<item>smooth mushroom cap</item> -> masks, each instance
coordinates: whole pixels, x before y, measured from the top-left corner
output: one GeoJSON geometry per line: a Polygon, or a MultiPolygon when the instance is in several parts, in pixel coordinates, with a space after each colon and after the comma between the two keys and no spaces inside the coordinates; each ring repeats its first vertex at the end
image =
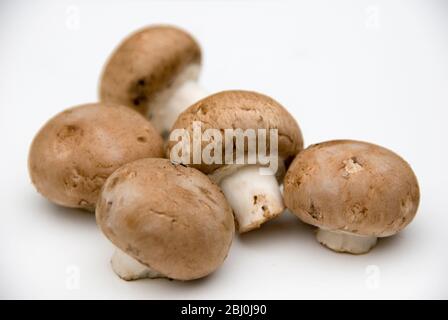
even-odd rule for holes
{"type": "Polygon", "coordinates": [[[104,186],[96,210],[97,223],[113,244],[141,263],[169,278],[181,280],[190,280],[205,276],[212,272],[222,264],[228,253],[234,233],[234,222],[231,210],[220,189],[205,175],[195,169],[173,164],[168,159],[141,159],[123,166],[113,173],[107,180],[104,186]]]}
{"type": "MultiPolygon", "coordinates": [[[[224,129],[267,129],[266,149],[269,153],[269,129],[278,129],[278,156],[285,160],[291,159],[299,152],[303,149],[303,139],[301,131],[297,123],[290,113],[281,105],[273,99],[265,95],[256,92],[233,90],[220,92],[209,96],[199,101],[180,114],[172,129],[187,129],[190,137],[193,137],[193,122],[200,121],[202,124],[202,133],[208,129],[217,129],[222,131],[224,141],[224,129]]],[[[224,150],[222,151],[223,159],[222,164],[208,164],[204,163],[198,164],[191,163],[190,166],[194,167],[205,173],[209,174],[224,165],[224,150]]],[[[178,142],[169,140],[167,153],[169,157],[171,149],[178,142]]],[[[204,148],[209,142],[203,140],[202,147],[204,148]]],[[[245,145],[247,150],[247,141],[245,145]]]]}
{"type": "Polygon", "coordinates": [[[415,175],[408,163],[392,151],[376,145],[364,142],[348,140],[335,140],[312,145],[297,155],[286,174],[284,184],[284,198],[286,206],[304,222],[326,230],[347,232],[360,235],[381,237],[393,235],[409,224],[416,214],[419,202],[419,186],[415,175]]]}
{"type": "Polygon", "coordinates": [[[98,103],[82,105],[68,109],[60,113],[48,121],[40,130],[35,137],[30,148],[28,163],[30,176],[33,184],[42,195],[54,203],[68,207],[76,207],[93,210],[97,200],[99,192],[105,180],[112,172],[125,163],[138,159],[148,157],[161,157],[163,153],[163,142],[160,136],[146,119],[136,112],[126,107],[112,104],[98,103]]]}
{"type": "MultiPolygon", "coordinates": [[[[112,102],[129,106],[145,115],[148,113],[148,108],[158,94],[172,85],[178,75],[189,65],[201,65],[201,51],[197,42],[186,32],[176,27],[164,25],[155,25],[143,29],[129,36],[114,51],[104,68],[100,83],[99,93],[101,101],[112,102]]],[[[192,75],[197,78],[198,74],[192,75]]]]}

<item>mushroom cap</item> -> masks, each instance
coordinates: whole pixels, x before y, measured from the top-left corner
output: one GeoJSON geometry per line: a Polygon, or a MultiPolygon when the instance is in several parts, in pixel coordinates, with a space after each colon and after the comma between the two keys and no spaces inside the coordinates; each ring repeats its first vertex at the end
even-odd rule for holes
{"type": "MultiPolygon", "coordinates": [[[[200,121],[202,124],[201,130],[203,134],[206,129],[214,129],[221,130],[223,142],[224,142],[224,129],[240,129],[244,130],[251,129],[266,129],[266,149],[269,153],[270,147],[269,129],[278,129],[278,156],[285,160],[291,159],[299,152],[303,149],[303,139],[301,131],[296,121],[288,111],[275,100],[265,95],[250,91],[232,90],[230,91],[223,91],[209,96],[199,101],[181,113],[173,126],[172,130],[179,129],[187,129],[190,137],[193,137],[193,122],[200,121]]],[[[224,147],[225,143],[223,143],[223,164],[207,164],[203,162],[199,164],[194,164],[191,160],[189,165],[196,168],[205,173],[210,174],[224,165],[224,147]]],[[[169,155],[171,150],[178,141],[169,141],[167,150],[169,155]]],[[[202,149],[210,142],[202,141],[202,149]]],[[[247,142],[245,142],[245,150],[247,153],[247,142]]],[[[189,149],[193,150],[192,143],[189,149]]]]}
{"type": "Polygon", "coordinates": [[[78,207],[93,211],[101,187],[106,179],[112,172],[125,163],[138,159],[148,157],[161,157],[163,153],[163,142],[161,137],[144,117],[127,107],[102,103],[95,103],[78,106],[66,110],[56,115],[45,124],[36,135],[31,145],[28,162],[30,176],[33,183],[39,192],[50,201],[66,207],[78,207]]]}
{"type": "Polygon", "coordinates": [[[222,264],[228,253],[234,233],[234,223],[232,211],[219,188],[205,175],[195,169],[173,164],[168,159],[142,159],[124,165],[112,174],[105,183],[96,210],[96,217],[98,225],[113,244],[141,263],[169,278],[180,280],[192,280],[208,275],[222,264]]]}
{"type": "Polygon", "coordinates": [[[201,51],[197,42],[186,32],[176,27],[164,25],[154,25],[135,32],[125,39],[112,54],[104,68],[100,83],[99,93],[101,101],[111,102],[132,107],[141,113],[146,115],[148,111],[148,106],[160,92],[168,88],[179,74],[188,66],[194,64],[201,65],[201,51]]]}
{"type": "Polygon", "coordinates": [[[305,222],[323,229],[335,231],[344,231],[360,235],[365,235],[381,237],[393,235],[409,224],[416,214],[419,202],[419,188],[416,176],[406,161],[393,152],[380,146],[360,141],[346,140],[335,140],[312,145],[297,155],[286,174],[284,184],[284,198],[286,206],[296,215],[305,222]]]}

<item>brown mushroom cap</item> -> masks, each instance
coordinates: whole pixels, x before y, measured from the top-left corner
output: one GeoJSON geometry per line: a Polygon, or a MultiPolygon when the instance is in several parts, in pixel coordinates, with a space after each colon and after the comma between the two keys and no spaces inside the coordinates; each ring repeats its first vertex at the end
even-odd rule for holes
{"type": "MultiPolygon", "coordinates": [[[[244,130],[249,129],[278,129],[278,151],[281,158],[286,160],[292,158],[303,149],[303,140],[300,128],[295,120],[283,106],[273,99],[265,95],[256,92],[231,90],[220,92],[209,96],[201,100],[190,107],[181,114],[176,121],[172,129],[187,129],[191,138],[193,135],[193,122],[198,121],[202,122],[202,132],[208,129],[217,129],[222,131],[224,141],[223,129],[240,129],[244,130]]],[[[223,165],[216,164],[192,164],[190,165],[205,173],[209,174],[223,165]]],[[[177,142],[175,141],[169,141],[168,146],[168,155],[177,142]]],[[[269,150],[269,130],[267,133],[267,143],[266,150],[269,150]]],[[[208,143],[203,142],[203,147],[208,143]]],[[[225,153],[223,149],[223,158],[225,153]]]]}
{"type": "Polygon", "coordinates": [[[344,231],[356,234],[381,237],[395,234],[409,224],[416,214],[419,202],[419,188],[417,180],[410,166],[400,156],[389,150],[376,145],[364,142],[348,140],[335,140],[312,145],[297,155],[286,175],[284,183],[284,198],[286,206],[302,220],[307,223],[323,229],[338,231],[344,231]]]}
{"type": "Polygon", "coordinates": [[[170,86],[178,75],[189,65],[194,64],[201,65],[201,51],[197,42],[186,32],[173,26],[157,25],[145,28],[131,35],[122,42],[110,57],[103,71],[99,91],[101,101],[114,102],[118,104],[130,106],[141,113],[147,115],[148,105],[153,101],[157,94],[170,86]]]}
{"type": "Polygon", "coordinates": [[[227,256],[234,232],[234,222],[232,212],[220,189],[206,176],[195,169],[173,164],[168,159],[141,159],[125,165],[117,170],[107,179],[98,202],[96,213],[97,223],[113,244],[141,263],[169,278],[181,280],[190,280],[205,276],[219,267],[227,256]]]}
{"type": "Polygon", "coordinates": [[[146,119],[136,112],[126,107],[117,105],[96,103],[78,106],[65,110],[54,117],[45,124],[36,135],[32,143],[29,154],[29,171],[33,184],[42,195],[54,203],[69,207],[79,207],[93,211],[101,187],[106,179],[112,172],[125,163],[145,157],[161,157],[163,153],[163,142],[160,136],[146,119]]]}

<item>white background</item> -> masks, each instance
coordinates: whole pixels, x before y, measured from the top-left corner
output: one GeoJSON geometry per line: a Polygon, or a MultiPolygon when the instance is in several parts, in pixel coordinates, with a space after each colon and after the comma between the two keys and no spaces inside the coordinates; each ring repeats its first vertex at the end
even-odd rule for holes
{"type": "Polygon", "coordinates": [[[138,1],[0,1],[0,140],[1,144],[0,223],[0,298],[142,298],[146,299],[255,298],[280,299],[315,298],[448,298],[448,215],[447,208],[448,124],[448,1],[228,1],[164,2],[138,1]],[[163,22],[176,24],[189,30],[202,45],[204,60],[201,83],[211,92],[227,89],[250,89],[270,95],[286,106],[299,122],[307,144],[335,138],[350,138],[370,141],[391,148],[408,160],[418,176],[422,193],[421,206],[415,219],[406,230],[393,238],[382,240],[371,253],[361,256],[337,254],[323,248],[314,239],[313,230],[288,213],[259,230],[235,239],[228,258],[218,271],[205,279],[186,283],[164,280],[121,281],[112,271],[109,264],[112,247],[96,227],[93,215],[52,205],[36,193],[28,178],[27,157],[29,145],[35,133],[47,119],[67,107],[96,100],[98,78],[105,59],[118,42],[130,32],[148,24],[163,22]]]}

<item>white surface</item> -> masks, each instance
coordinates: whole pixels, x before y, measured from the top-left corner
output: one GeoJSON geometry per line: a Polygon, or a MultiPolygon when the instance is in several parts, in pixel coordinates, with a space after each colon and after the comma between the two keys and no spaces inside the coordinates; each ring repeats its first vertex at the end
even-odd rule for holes
{"type": "Polygon", "coordinates": [[[0,298],[212,298],[448,298],[447,166],[448,108],[448,7],[447,1],[343,1],[269,2],[236,1],[220,2],[198,1],[194,3],[135,1],[72,1],[0,1],[0,129],[2,177],[0,187],[0,298]],[[186,283],[163,280],[122,281],[111,270],[109,263],[113,248],[96,227],[93,215],[54,206],[38,195],[29,182],[26,164],[28,148],[34,134],[47,119],[64,108],[96,99],[97,82],[103,62],[119,40],[135,29],[156,22],[174,23],[191,31],[202,44],[205,59],[201,82],[210,92],[231,88],[256,90],[272,96],[285,105],[300,123],[307,144],[334,138],[351,138],[371,141],[395,150],[410,162],[419,178],[422,194],[420,210],[412,224],[398,236],[382,241],[368,255],[354,256],[333,253],[317,243],[311,229],[289,214],[267,224],[261,230],[236,238],[226,263],[214,274],[203,280],[186,283]]]}

